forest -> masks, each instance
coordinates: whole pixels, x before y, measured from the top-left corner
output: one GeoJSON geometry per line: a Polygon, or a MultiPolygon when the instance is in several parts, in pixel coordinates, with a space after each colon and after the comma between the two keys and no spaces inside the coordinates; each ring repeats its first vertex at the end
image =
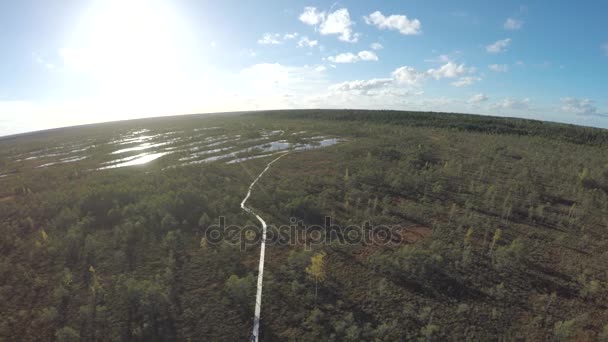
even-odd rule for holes
{"type": "Polygon", "coordinates": [[[322,225],[327,216],[340,227],[391,226],[400,236],[396,243],[267,244],[260,333],[262,341],[386,341],[505,340],[608,341],[608,130],[522,119],[443,113],[343,110],[287,110],[142,119],[61,129],[2,138],[0,146],[0,341],[232,341],[250,338],[260,244],[242,245],[228,240],[210,241],[208,231],[223,217],[230,225],[259,227],[258,221],[239,207],[250,184],[279,152],[289,152],[260,178],[248,203],[270,225],[291,225],[294,219],[306,225],[322,225]]]}

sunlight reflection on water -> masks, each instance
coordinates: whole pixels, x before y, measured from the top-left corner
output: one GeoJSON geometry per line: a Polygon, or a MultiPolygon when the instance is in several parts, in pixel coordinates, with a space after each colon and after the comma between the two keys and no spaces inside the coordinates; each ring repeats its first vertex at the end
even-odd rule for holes
{"type": "Polygon", "coordinates": [[[148,154],[146,153],[135,156],[129,160],[109,165],[104,167],[98,168],[98,170],[102,170],[107,169],[123,167],[139,165],[145,164],[152,161],[157,159],[167,154],[169,152],[161,152],[159,153],[154,153],[148,154]]]}

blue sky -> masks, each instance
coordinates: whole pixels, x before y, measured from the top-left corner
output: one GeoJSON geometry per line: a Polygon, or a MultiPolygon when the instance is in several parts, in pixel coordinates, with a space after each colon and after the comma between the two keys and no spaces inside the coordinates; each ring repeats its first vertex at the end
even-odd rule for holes
{"type": "Polygon", "coordinates": [[[0,135],[70,125],[149,116],[218,111],[290,108],[364,108],[447,111],[525,117],[608,128],[608,29],[608,3],[601,1],[570,2],[564,1],[437,1],[425,0],[370,2],[271,1],[115,0],[94,1],[68,0],[56,2],[24,0],[0,2],[0,135]]]}

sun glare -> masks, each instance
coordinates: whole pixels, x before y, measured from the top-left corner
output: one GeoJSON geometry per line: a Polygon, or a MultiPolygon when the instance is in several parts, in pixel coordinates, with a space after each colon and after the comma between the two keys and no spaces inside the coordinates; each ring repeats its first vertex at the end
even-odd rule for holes
{"type": "Polygon", "coordinates": [[[77,69],[84,70],[93,78],[100,90],[116,93],[128,92],[132,95],[137,94],[151,94],[179,81],[180,77],[186,73],[187,59],[191,53],[190,32],[187,28],[186,21],[169,1],[157,0],[148,1],[138,0],[121,1],[111,0],[95,2],[84,14],[78,26],[75,48],[66,48],[61,50],[64,61],[77,69]]]}

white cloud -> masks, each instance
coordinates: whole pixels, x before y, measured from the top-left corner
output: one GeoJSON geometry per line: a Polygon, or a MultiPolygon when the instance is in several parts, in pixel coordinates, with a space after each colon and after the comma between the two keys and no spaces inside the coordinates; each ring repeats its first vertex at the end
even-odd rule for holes
{"type": "Polygon", "coordinates": [[[411,86],[414,76],[410,76],[406,75],[410,67],[403,67],[396,70],[392,73],[390,78],[375,78],[367,80],[356,80],[339,83],[328,87],[328,92],[321,96],[323,105],[333,107],[355,106],[361,108],[404,108],[404,103],[405,99],[412,95],[422,95],[424,92],[411,86]],[[406,77],[410,77],[409,84],[404,83],[406,77]],[[397,79],[398,77],[402,82],[397,79]]]}
{"type": "Polygon", "coordinates": [[[314,26],[319,24],[325,20],[325,12],[321,12],[319,11],[314,7],[305,7],[303,12],[299,17],[300,21],[304,22],[304,23],[309,25],[314,26]]]}
{"type": "Polygon", "coordinates": [[[474,71],[474,68],[468,68],[463,64],[457,64],[450,61],[436,69],[429,69],[427,72],[428,75],[438,80],[444,78],[454,78],[474,71]]]}
{"type": "Polygon", "coordinates": [[[471,85],[478,81],[482,80],[481,79],[480,77],[468,76],[464,76],[466,77],[461,77],[457,80],[451,83],[451,85],[458,87],[470,86],[471,85]]]}
{"type": "Polygon", "coordinates": [[[332,56],[328,57],[328,60],[334,63],[353,63],[358,61],[359,60],[358,56],[352,53],[348,52],[349,53],[342,53],[335,56],[332,56]]]}
{"type": "Polygon", "coordinates": [[[486,46],[486,51],[490,53],[498,53],[506,51],[506,49],[510,44],[512,40],[509,38],[505,38],[507,39],[499,40],[490,45],[486,46]]]}
{"type": "Polygon", "coordinates": [[[345,108],[344,107],[397,109],[420,110],[468,111],[472,107],[464,100],[421,97],[425,93],[415,86],[429,78],[425,73],[408,66],[404,66],[397,69],[391,74],[392,82],[387,78],[354,81],[341,83],[330,87],[332,91],[320,94],[315,100],[313,107],[345,108]]]}
{"type": "Polygon", "coordinates": [[[266,33],[262,36],[263,37],[257,40],[258,44],[267,45],[277,45],[283,43],[279,40],[281,39],[281,35],[277,33],[271,34],[273,33],[266,33]]]}
{"type": "Polygon", "coordinates": [[[509,69],[508,65],[504,64],[492,64],[488,66],[489,69],[496,72],[507,72],[509,69]]]}
{"type": "Polygon", "coordinates": [[[474,95],[467,101],[467,102],[471,104],[480,104],[478,103],[484,102],[488,100],[488,98],[485,94],[481,93],[479,93],[474,95]]]}
{"type": "Polygon", "coordinates": [[[518,30],[522,28],[524,23],[523,20],[520,20],[512,18],[508,18],[503,25],[504,29],[511,30],[518,30]]]}
{"type": "Polygon", "coordinates": [[[363,50],[358,53],[358,57],[363,61],[378,61],[378,56],[373,51],[363,50]]]}
{"type": "MultiPolygon", "coordinates": [[[[267,45],[277,45],[282,44],[286,41],[296,39],[300,34],[296,32],[290,33],[288,32],[283,34],[277,33],[264,33],[262,37],[257,40],[258,44],[267,45]]],[[[319,43],[315,40],[309,40],[308,37],[303,37],[298,41],[298,46],[314,46],[319,43]]]]}
{"type": "Polygon", "coordinates": [[[531,102],[529,98],[519,99],[509,97],[501,100],[496,103],[495,102],[494,108],[500,109],[519,110],[528,109],[530,105],[530,101],[531,102]]]}
{"type": "Polygon", "coordinates": [[[314,47],[318,45],[318,41],[309,39],[307,36],[304,36],[299,40],[297,45],[300,47],[314,47]]]}
{"type": "Polygon", "coordinates": [[[320,72],[326,71],[328,69],[325,66],[321,65],[322,66],[317,66],[315,69],[315,71],[320,72]]]}
{"type": "Polygon", "coordinates": [[[368,16],[364,17],[365,22],[370,25],[374,25],[381,29],[395,30],[399,31],[402,35],[416,35],[421,33],[421,23],[418,19],[414,19],[410,20],[404,15],[391,15],[387,17],[383,15],[380,11],[375,11],[368,16]]]}
{"type": "MultiPolygon", "coordinates": [[[[390,78],[377,78],[366,80],[357,80],[344,82],[330,86],[329,90],[333,92],[346,92],[369,95],[380,95],[401,96],[413,94],[412,88],[416,88],[426,79],[426,74],[408,66],[402,66],[391,73],[390,78]]],[[[416,93],[421,93],[417,89],[416,93]]]]}
{"type": "Polygon", "coordinates": [[[393,71],[392,76],[396,81],[398,83],[403,85],[412,86],[418,86],[421,82],[425,80],[426,76],[425,72],[420,72],[413,68],[409,66],[403,66],[393,71]]]}
{"type": "Polygon", "coordinates": [[[428,78],[432,78],[436,80],[456,78],[459,78],[451,83],[454,86],[458,87],[467,86],[481,80],[481,78],[473,75],[475,73],[476,69],[472,67],[466,67],[465,64],[457,64],[451,61],[449,61],[436,69],[430,69],[425,72],[418,71],[414,68],[407,66],[400,67],[394,71],[392,75],[398,83],[410,86],[415,86],[420,84],[428,78]]]}
{"type": "Polygon", "coordinates": [[[567,97],[560,99],[562,105],[561,110],[568,113],[583,116],[608,116],[608,114],[602,114],[598,113],[598,109],[592,100],[586,98],[582,99],[567,97]]]}
{"type": "Polygon", "coordinates": [[[338,35],[339,40],[347,42],[357,42],[359,35],[353,32],[352,28],[353,24],[350,18],[350,14],[346,8],[337,9],[336,11],[330,12],[320,11],[314,7],[305,7],[303,12],[298,18],[304,23],[318,28],[320,34],[325,35],[338,35]]]}
{"type": "Polygon", "coordinates": [[[354,91],[363,93],[367,93],[371,91],[383,88],[393,83],[394,80],[390,78],[386,78],[382,79],[358,80],[345,82],[330,86],[328,90],[335,91],[354,91]]]}
{"type": "Polygon", "coordinates": [[[374,52],[366,50],[362,50],[356,55],[350,52],[346,53],[342,53],[335,56],[328,57],[328,61],[335,63],[355,63],[361,61],[378,61],[378,56],[374,52]]]}
{"type": "Polygon", "coordinates": [[[356,42],[358,39],[358,35],[353,33],[351,27],[353,23],[350,19],[350,16],[348,10],[343,8],[328,14],[326,19],[320,26],[320,33],[324,35],[339,34],[339,39],[346,42],[356,42]]]}
{"type": "Polygon", "coordinates": [[[377,42],[375,42],[370,45],[371,50],[372,49],[375,50],[379,50],[383,49],[383,45],[377,42]]]}

